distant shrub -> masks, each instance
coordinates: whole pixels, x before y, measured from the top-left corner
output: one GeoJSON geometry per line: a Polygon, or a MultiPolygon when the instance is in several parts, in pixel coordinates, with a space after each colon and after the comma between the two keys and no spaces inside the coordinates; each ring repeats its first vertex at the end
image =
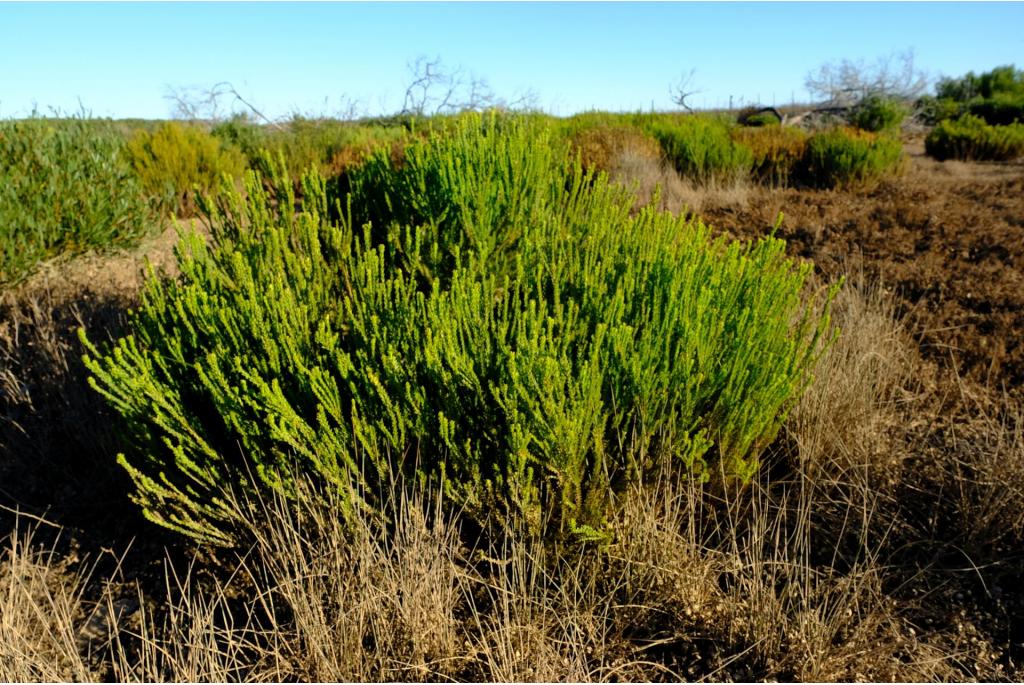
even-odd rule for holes
{"type": "MultiPolygon", "coordinates": [[[[403,127],[388,128],[373,126],[361,126],[352,122],[327,119],[309,119],[301,117],[295,117],[279,129],[263,129],[262,145],[274,155],[282,155],[289,174],[296,181],[309,169],[315,168],[324,176],[329,178],[362,161],[378,147],[389,145],[407,134],[403,127]]],[[[258,164],[261,150],[249,150],[254,165],[258,164]]]]}
{"type": "Polygon", "coordinates": [[[853,109],[850,115],[850,124],[862,130],[876,133],[898,129],[908,114],[908,108],[902,103],[893,99],[875,95],[864,98],[853,109]]]}
{"type": "Polygon", "coordinates": [[[602,124],[589,128],[582,129],[570,139],[570,150],[572,154],[578,155],[584,170],[595,172],[613,172],[622,158],[628,155],[634,155],[653,160],[660,160],[662,155],[661,149],[657,141],[636,127],[625,125],[615,126],[602,124]]]}
{"type": "Polygon", "coordinates": [[[79,118],[56,120],[35,118],[0,122],[0,285],[21,280],[39,260],[65,253],[72,253],[94,248],[134,244],[148,228],[150,213],[125,152],[124,140],[108,121],[79,118]]]}
{"type": "Polygon", "coordinates": [[[713,240],[704,224],[648,208],[634,215],[631,195],[620,187],[575,176],[562,146],[550,144],[549,133],[510,118],[464,118],[453,132],[410,143],[400,167],[382,150],[353,172],[352,219],[330,221],[324,182],[314,173],[304,181],[304,210],[295,214],[290,180],[247,178],[246,193],[225,195],[212,215],[213,245],[188,235],[180,248],[181,279],[150,281],[126,337],[105,353],[89,344],[88,364],[97,388],[128,421],[136,449],[119,458],[136,483],[135,497],[153,521],[204,540],[230,544],[232,512],[222,491],[275,488],[290,494],[298,477],[313,474],[339,492],[343,518],[358,511],[381,515],[381,496],[403,477],[439,481],[451,503],[483,522],[586,537],[601,534],[614,492],[670,461],[686,466],[700,479],[720,466],[732,478],[749,478],[805,384],[829,323],[802,292],[811,268],[786,259],[783,242],[769,237],[751,245],[713,240]]]}
{"type": "Polygon", "coordinates": [[[969,102],[967,106],[967,112],[982,119],[989,125],[998,126],[1024,122],[1024,96],[1006,95],[998,95],[988,99],[969,102]]]}
{"type": "Polygon", "coordinates": [[[648,130],[658,141],[667,159],[672,162],[681,175],[702,184],[719,182],[732,183],[748,177],[753,161],[752,155],[749,149],[734,142],[729,133],[729,126],[720,119],[697,115],[677,118],[673,120],[657,119],[650,124],[648,130]]]}
{"type": "Polygon", "coordinates": [[[959,78],[944,78],[939,81],[936,88],[937,98],[961,102],[969,102],[977,98],[986,99],[1002,96],[1024,96],[1024,70],[1018,70],[1012,65],[1005,65],[977,75],[972,71],[959,78]]]}
{"type": "Polygon", "coordinates": [[[196,193],[209,194],[219,187],[222,174],[240,178],[246,166],[246,159],[237,148],[225,145],[199,125],[165,122],[152,132],[139,131],[128,142],[128,152],[145,191],[180,216],[190,216],[196,211],[196,193]]]}
{"type": "Polygon", "coordinates": [[[749,127],[757,127],[781,125],[782,122],[780,118],[771,112],[762,111],[762,108],[754,107],[748,107],[741,110],[737,116],[737,123],[742,126],[749,127]]]}
{"type": "Polygon", "coordinates": [[[1014,124],[1006,126],[990,126],[977,116],[965,115],[956,121],[948,120],[939,123],[927,137],[925,141],[926,153],[936,159],[981,160],[1003,161],[1013,159],[1024,155],[1024,124],[1014,124]]]}
{"type": "Polygon", "coordinates": [[[808,136],[804,130],[793,127],[783,127],[776,124],[759,128],[743,127],[732,130],[733,139],[750,150],[752,155],[752,172],[759,181],[774,185],[787,185],[794,176],[805,154],[808,136]]]}
{"type": "Polygon", "coordinates": [[[942,99],[931,96],[923,96],[914,103],[914,115],[924,124],[933,126],[939,122],[948,119],[955,119],[962,115],[965,104],[949,99],[942,99]]]}
{"type": "Polygon", "coordinates": [[[267,147],[268,135],[264,128],[243,114],[236,114],[230,118],[215,124],[211,130],[211,135],[221,141],[226,147],[238,149],[244,154],[247,160],[247,166],[252,166],[252,162],[258,158],[261,150],[267,147]]]}
{"type": "Polygon", "coordinates": [[[957,118],[963,114],[970,114],[983,119],[990,125],[1005,125],[1024,121],[1024,70],[1015,69],[1013,65],[1005,65],[980,74],[969,72],[960,78],[947,78],[940,80],[937,86],[937,97],[924,102],[926,115],[935,113],[932,117],[925,119],[930,123],[937,123],[944,120],[957,118]]]}
{"type": "Polygon", "coordinates": [[[826,188],[863,186],[872,184],[898,171],[902,162],[902,146],[899,140],[892,137],[878,135],[856,129],[841,127],[812,135],[808,141],[802,167],[803,180],[811,186],[826,188]]]}

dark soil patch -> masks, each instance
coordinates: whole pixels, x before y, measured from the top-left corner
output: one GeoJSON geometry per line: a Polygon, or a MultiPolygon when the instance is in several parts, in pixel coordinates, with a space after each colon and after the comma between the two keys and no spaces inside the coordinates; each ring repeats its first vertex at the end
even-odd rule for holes
{"type": "Polygon", "coordinates": [[[918,337],[923,356],[980,384],[1024,397],[1024,347],[1020,346],[1024,325],[1024,163],[997,164],[939,163],[919,155],[911,145],[908,173],[867,191],[756,190],[743,208],[704,206],[702,214],[712,225],[741,237],[753,237],[768,232],[781,212],[785,215],[777,235],[788,241],[790,254],[813,260],[820,274],[832,278],[844,272],[850,259],[862,259],[866,272],[894,289],[901,311],[918,337]]]}

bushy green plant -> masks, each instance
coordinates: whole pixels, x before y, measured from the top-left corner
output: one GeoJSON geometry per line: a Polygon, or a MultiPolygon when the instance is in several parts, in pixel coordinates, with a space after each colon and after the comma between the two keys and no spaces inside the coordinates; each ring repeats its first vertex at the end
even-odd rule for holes
{"type": "Polygon", "coordinates": [[[783,124],[781,119],[774,113],[755,106],[743,108],[737,115],[736,120],[739,125],[746,127],[752,127],[775,126],[783,124]]]}
{"type": "Polygon", "coordinates": [[[960,78],[946,78],[939,81],[936,89],[937,97],[934,104],[928,99],[923,104],[928,106],[925,110],[926,115],[935,114],[925,120],[932,124],[949,119],[955,119],[964,114],[970,114],[981,118],[991,125],[1005,125],[1024,121],[1024,70],[1018,70],[1012,65],[1005,65],[980,74],[969,72],[960,78]]]}
{"type": "Polygon", "coordinates": [[[673,163],[680,174],[702,184],[719,182],[732,183],[748,177],[754,159],[749,149],[734,142],[730,135],[729,125],[721,119],[698,115],[669,119],[664,118],[654,119],[647,127],[649,131],[658,141],[667,159],[673,163]]]}
{"type": "Polygon", "coordinates": [[[1018,70],[1012,65],[1005,65],[977,75],[972,71],[959,78],[944,78],[939,81],[936,88],[937,98],[942,99],[947,99],[959,102],[967,102],[978,98],[987,99],[1000,96],[1024,96],[1024,70],[1018,70]]]}
{"type": "Polygon", "coordinates": [[[958,118],[963,112],[964,104],[948,98],[937,98],[933,96],[923,96],[914,102],[914,116],[919,119],[922,123],[933,126],[942,120],[958,118]]]}
{"type": "Polygon", "coordinates": [[[252,165],[256,166],[260,164],[262,150],[267,149],[274,155],[282,155],[290,176],[297,180],[306,170],[315,168],[325,177],[332,177],[361,162],[376,148],[397,142],[408,133],[401,127],[362,126],[352,122],[329,119],[313,119],[297,116],[279,127],[260,126],[258,137],[248,136],[246,151],[252,165]]]}
{"type": "Polygon", "coordinates": [[[227,146],[199,125],[165,122],[151,132],[140,129],[128,142],[128,152],[145,191],[164,206],[180,216],[191,216],[196,208],[196,193],[208,195],[219,187],[222,174],[240,178],[246,166],[246,160],[238,148],[227,146]]]}
{"type": "Polygon", "coordinates": [[[107,121],[74,118],[60,120],[35,117],[29,119],[0,121],[0,285],[14,282],[25,276],[38,261],[63,253],[72,253],[93,248],[132,244],[144,234],[150,220],[149,209],[143,200],[141,190],[124,153],[124,140],[107,121]]]}
{"type": "Polygon", "coordinates": [[[906,106],[898,100],[877,95],[872,95],[861,100],[853,109],[850,114],[850,125],[865,131],[878,133],[898,129],[908,113],[906,106]]]}
{"type": "Polygon", "coordinates": [[[978,116],[965,115],[956,121],[948,120],[939,123],[925,139],[926,154],[940,160],[952,159],[967,160],[986,160],[999,161],[1010,160],[1024,155],[1024,124],[1014,124],[1006,126],[990,126],[978,116]]]}
{"type": "Polygon", "coordinates": [[[982,118],[987,124],[995,126],[1019,123],[1024,123],[1024,95],[1004,95],[1000,94],[987,99],[969,102],[967,106],[967,113],[982,118]]]}
{"type": "Polygon", "coordinates": [[[902,164],[902,146],[899,140],[893,137],[877,135],[856,129],[840,127],[812,135],[809,139],[801,167],[803,181],[809,185],[821,188],[852,187],[870,185],[898,171],[902,164]]]}
{"type": "Polygon", "coordinates": [[[136,483],[135,497],[152,520],[203,540],[230,543],[232,510],[222,496],[224,489],[280,488],[289,493],[297,474],[312,474],[338,489],[344,510],[382,511],[380,498],[401,477],[438,479],[452,502],[479,520],[587,536],[599,533],[613,494],[634,478],[673,460],[690,467],[696,478],[720,467],[732,477],[747,478],[805,384],[829,323],[803,295],[810,265],[797,266],[785,257],[783,242],[769,237],[749,245],[714,239],[703,224],[649,208],[631,216],[632,196],[621,187],[580,177],[545,131],[513,119],[468,117],[452,133],[412,143],[400,167],[381,151],[359,170],[343,220],[331,221],[325,183],[314,173],[305,179],[303,211],[293,212],[292,184],[285,176],[274,179],[277,198],[252,174],[245,192],[224,195],[212,213],[213,245],[186,233],[178,250],[181,280],[151,279],[131,324],[133,333],[102,353],[86,340],[94,385],[127,420],[136,448],[119,458],[136,483]]]}

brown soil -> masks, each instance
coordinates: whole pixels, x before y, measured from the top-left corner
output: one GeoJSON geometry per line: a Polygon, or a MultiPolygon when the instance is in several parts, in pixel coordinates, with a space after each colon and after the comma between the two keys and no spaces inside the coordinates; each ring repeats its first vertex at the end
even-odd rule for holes
{"type": "Polygon", "coordinates": [[[905,174],[869,190],[843,192],[794,189],[753,190],[741,206],[704,204],[700,213],[713,226],[745,238],[768,232],[781,212],[784,220],[776,235],[788,241],[791,254],[813,260],[819,273],[829,278],[845,272],[851,259],[862,260],[866,272],[892,288],[912,330],[917,334],[923,356],[980,383],[1019,396],[1024,388],[1024,348],[1020,345],[1024,324],[1024,161],[1008,164],[937,162],[926,157],[920,140],[908,144],[908,167],[905,174]]]}

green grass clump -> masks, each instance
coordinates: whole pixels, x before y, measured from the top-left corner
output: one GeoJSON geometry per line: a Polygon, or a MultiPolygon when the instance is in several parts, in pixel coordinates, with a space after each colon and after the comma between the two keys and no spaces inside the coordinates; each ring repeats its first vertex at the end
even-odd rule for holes
{"type": "Polygon", "coordinates": [[[647,130],[658,140],[667,159],[671,161],[681,175],[702,184],[722,183],[727,184],[748,178],[753,162],[752,152],[747,148],[735,142],[730,135],[730,126],[720,118],[698,115],[670,118],[665,117],[655,118],[647,125],[647,130]]]}
{"type": "Polygon", "coordinates": [[[808,140],[802,167],[803,180],[810,186],[822,188],[853,187],[869,186],[899,171],[903,160],[900,140],[889,136],[877,135],[856,129],[841,127],[813,135],[808,140]]]}
{"type": "Polygon", "coordinates": [[[948,120],[939,123],[926,138],[925,143],[926,153],[936,159],[983,160],[1000,161],[1011,160],[1024,155],[1024,124],[1015,124],[1004,126],[991,126],[979,117],[966,115],[955,121],[948,120]]]}
{"type": "Polygon", "coordinates": [[[222,174],[240,178],[246,167],[246,159],[236,147],[226,145],[199,125],[165,122],[152,131],[138,130],[128,142],[128,152],[146,193],[157,200],[163,207],[181,216],[192,216],[196,209],[196,194],[209,195],[219,187],[222,174]]]}
{"type": "Polygon", "coordinates": [[[78,252],[94,248],[131,245],[143,235],[150,221],[150,213],[124,150],[124,140],[108,121],[75,118],[58,120],[35,117],[29,119],[0,121],[0,285],[13,283],[24,277],[41,260],[61,254],[78,252]]]}
{"type": "Polygon", "coordinates": [[[119,458],[136,483],[135,497],[150,519],[200,539],[230,544],[233,511],[222,492],[269,488],[291,492],[299,475],[314,475],[338,491],[344,516],[358,510],[383,511],[381,498],[402,477],[441,482],[451,503],[487,525],[528,526],[554,536],[599,536],[614,495],[633,479],[674,462],[701,479],[720,468],[732,477],[747,479],[807,381],[829,323],[803,291],[811,267],[787,260],[782,242],[770,237],[749,245],[712,238],[705,225],[647,207],[636,215],[628,190],[578,173],[547,128],[512,118],[462,117],[453,130],[411,143],[400,166],[381,150],[355,174],[342,220],[332,220],[325,183],[315,172],[304,180],[302,211],[293,211],[292,183],[277,169],[269,184],[250,173],[245,192],[222,195],[212,212],[213,244],[186,233],[179,248],[180,280],[151,279],[131,323],[132,334],[102,352],[86,340],[93,384],[126,419],[135,447],[119,458]]]}

